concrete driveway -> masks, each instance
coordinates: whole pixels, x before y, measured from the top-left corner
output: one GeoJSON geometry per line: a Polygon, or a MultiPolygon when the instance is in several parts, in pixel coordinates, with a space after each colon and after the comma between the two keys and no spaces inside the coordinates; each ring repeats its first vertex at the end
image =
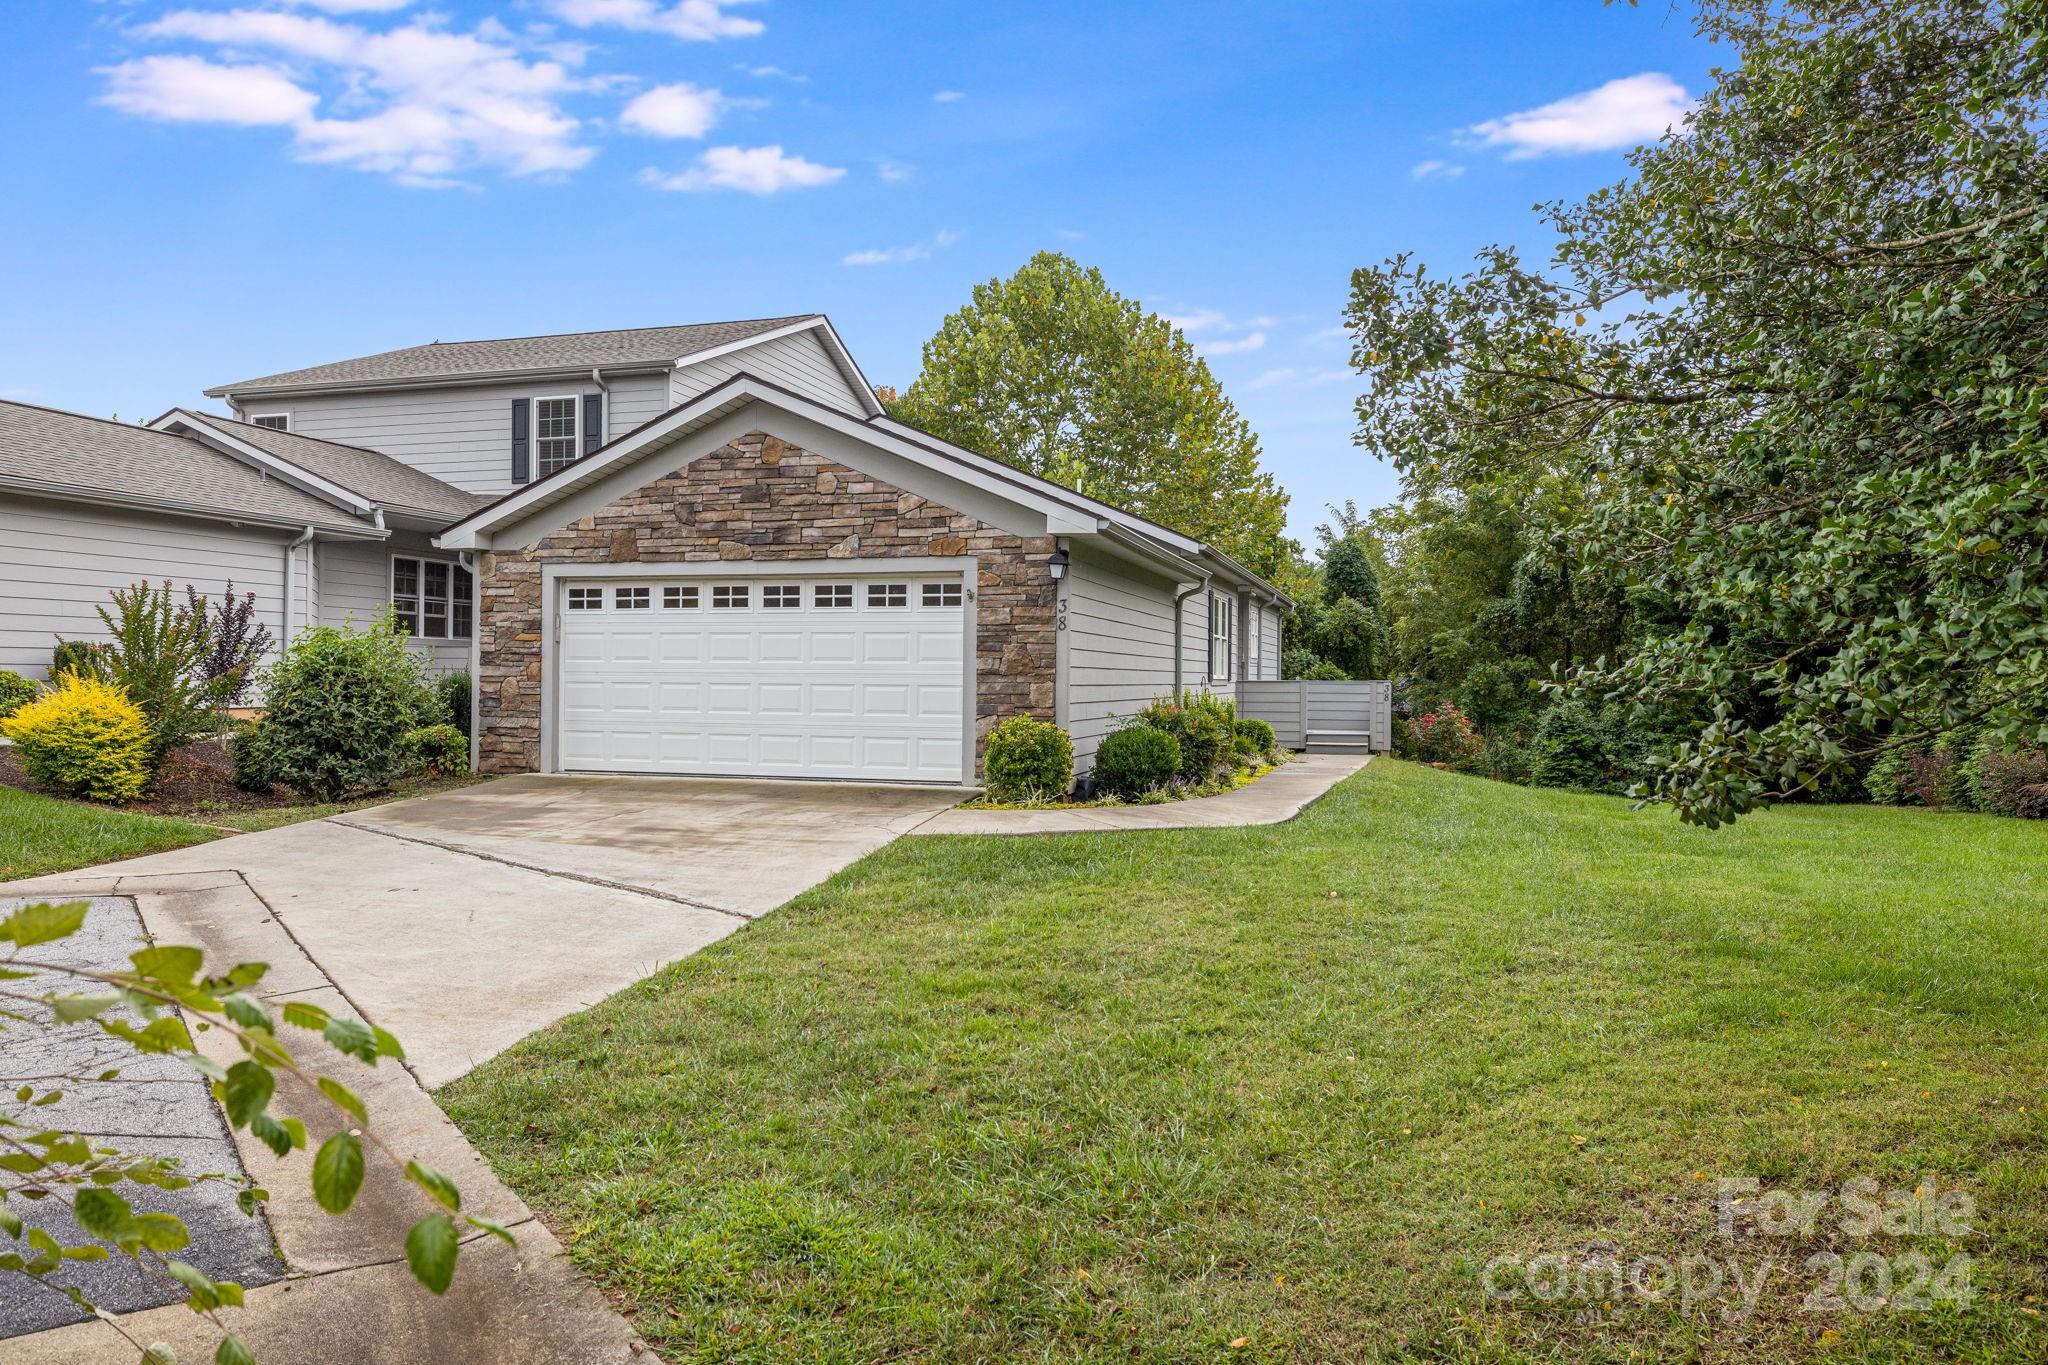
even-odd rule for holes
{"type": "MultiPolygon", "coordinates": [[[[281,1163],[245,1133],[199,1132],[198,1118],[218,1123],[204,1088],[186,1080],[189,1114],[151,1091],[141,1145],[194,1150],[195,1169],[244,1169],[272,1193],[262,1225],[242,1222],[223,1256],[282,1254],[283,1269],[233,1264],[250,1288],[246,1308],[226,1315],[264,1358],[393,1365],[541,1360],[598,1365],[646,1358],[633,1330],[568,1266],[559,1246],[438,1110],[427,1093],[531,1033],[702,948],[961,800],[963,790],[665,779],[526,777],[1,887],[0,897],[99,898],[79,950],[122,954],[137,936],[204,947],[210,962],[266,961],[265,998],[300,997],[390,1029],[407,1049],[405,1068],[372,1068],[294,1035],[295,1050],[363,1095],[385,1139],[457,1178],[465,1206],[510,1225],[518,1244],[507,1248],[479,1233],[468,1239],[454,1290],[438,1301],[410,1283],[396,1251],[423,1198],[393,1166],[374,1164],[356,1210],[337,1220],[313,1206],[302,1152],[281,1163]]],[[[11,1312],[0,1302],[0,1338],[0,1358],[29,1365],[134,1360],[136,1351],[106,1324],[11,1312]]],[[[165,1338],[184,1359],[211,1355],[203,1323],[147,1285],[100,1284],[143,1340],[165,1338]]],[[[308,1118],[316,1145],[332,1124],[323,1100],[281,1086],[279,1110],[308,1118]]],[[[132,1127],[136,1097],[120,1095],[98,1106],[127,1118],[73,1117],[81,1128],[132,1127]]],[[[215,1033],[201,1043],[230,1063],[233,1045],[215,1033]]]]}
{"type": "Polygon", "coordinates": [[[34,889],[109,892],[136,877],[219,872],[237,877],[363,1016],[400,1036],[419,1082],[438,1087],[531,1033],[715,941],[961,800],[963,790],[785,782],[526,776],[39,880],[34,889]]]}

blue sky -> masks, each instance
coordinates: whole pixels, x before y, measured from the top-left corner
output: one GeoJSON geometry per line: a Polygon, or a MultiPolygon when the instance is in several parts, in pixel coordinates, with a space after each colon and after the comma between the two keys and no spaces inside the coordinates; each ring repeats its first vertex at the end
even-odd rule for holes
{"type": "Polygon", "coordinates": [[[1686,10],[1577,0],[1359,0],[1338,4],[968,4],[675,0],[12,0],[0,71],[0,146],[11,172],[10,211],[0,223],[0,396],[141,419],[228,380],[421,342],[828,311],[875,383],[907,384],[924,341],[973,286],[1051,248],[1100,267],[1118,290],[1182,321],[1260,436],[1305,541],[1331,500],[1391,501],[1392,471],[1350,443],[1356,386],[1339,326],[1351,269],[1405,250],[1452,271],[1493,240],[1548,249],[1530,205],[1582,193],[1621,175],[1623,153],[1701,90],[1715,53],[1692,36],[1686,10]]]}

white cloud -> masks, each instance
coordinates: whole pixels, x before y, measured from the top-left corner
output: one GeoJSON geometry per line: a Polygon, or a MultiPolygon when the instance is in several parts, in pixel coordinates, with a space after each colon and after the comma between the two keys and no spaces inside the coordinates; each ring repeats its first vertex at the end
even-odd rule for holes
{"type": "Polygon", "coordinates": [[[1267,336],[1263,331],[1254,331],[1240,337],[1211,339],[1197,342],[1197,348],[1206,355],[1217,356],[1260,350],[1266,344],[1267,336]]]}
{"type": "Polygon", "coordinates": [[[702,138],[717,121],[723,100],[720,91],[697,87],[687,83],[675,83],[654,87],[638,95],[626,105],[621,114],[621,122],[625,127],[654,136],[673,138],[702,138]]]}
{"type": "Polygon", "coordinates": [[[605,80],[578,80],[561,60],[528,60],[503,26],[487,19],[471,33],[450,32],[428,17],[378,32],[324,18],[271,10],[177,11],[137,30],[142,37],[198,41],[231,55],[263,50],[294,61],[300,69],[292,76],[242,62],[226,65],[189,56],[145,58],[107,69],[107,104],[148,118],[290,125],[300,159],[387,174],[411,185],[446,186],[471,167],[488,164],[515,175],[561,174],[582,167],[596,152],[580,138],[582,124],[562,107],[564,96],[605,86],[605,80]],[[323,81],[331,96],[324,111],[312,86],[323,81]]]}
{"type": "Polygon", "coordinates": [[[885,158],[875,162],[877,176],[886,183],[898,184],[907,182],[914,178],[915,170],[908,164],[885,158]]]}
{"type": "Polygon", "coordinates": [[[713,41],[724,38],[747,37],[761,33],[766,26],[758,20],[727,13],[735,0],[681,0],[665,5],[653,0],[549,0],[547,8],[562,20],[580,28],[613,26],[635,31],[662,33],[686,41],[713,41]]]}
{"type": "Polygon", "coordinates": [[[928,258],[934,251],[949,248],[961,240],[963,234],[950,230],[942,230],[926,241],[896,248],[863,250],[850,253],[842,258],[842,264],[859,267],[907,263],[928,258]]]}
{"type": "Polygon", "coordinates": [[[309,118],[318,100],[314,94],[299,87],[285,74],[266,66],[224,65],[189,56],[151,56],[98,71],[107,78],[107,89],[100,102],[123,112],[162,121],[209,122],[246,126],[293,125],[309,118]]]}
{"type": "Polygon", "coordinates": [[[932,100],[937,103],[950,103],[962,100],[966,97],[965,92],[953,89],[936,91],[932,96],[932,100]]]}
{"type": "Polygon", "coordinates": [[[809,81],[809,76],[793,73],[774,65],[747,66],[742,64],[736,68],[755,78],[762,79],[779,79],[801,84],[809,81]]]}
{"type": "Polygon", "coordinates": [[[1439,179],[1454,179],[1463,175],[1466,170],[1465,166],[1433,159],[1422,161],[1412,168],[1411,177],[1416,180],[1439,179]]]}
{"type": "Polygon", "coordinates": [[[1195,334],[1224,326],[1227,322],[1226,316],[1218,311],[1203,309],[1180,315],[1168,315],[1165,320],[1187,334],[1195,334]]]}
{"type": "Polygon", "coordinates": [[[413,3],[413,0],[282,0],[286,4],[312,8],[331,13],[388,13],[402,9],[413,3]]]}
{"type": "Polygon", "coordinates": [[[649,169],[641,175],[644,184],[663,190],[689,192],[729,189],[760,195],[772,194],[786,189],[813,187],[832,183],[845,175],[844,168],[825,166],[785,152],[779,144],[752,148],[732,146],[710,148],[690,168],[670,174],[649,169]]]}
{"type": "Polygon", "coordinates": [[[1342,381],[1351,377],[1351,371],[1339,369],[1326,369],[1304,370],[1288,366],[1264,371],[1245,385],[1247,389],[1260,390],[1278,387],[1314,387],[1342,381]]]}
{"type": "Polygon", "coordinates": [[[1055,235],[1064,240],[1073,241],[1085,240],[1087,234],[1083,231],[1066,228],[1054,228],[1055,235]]]}
{"type": "Polygon", "coordinates": [[[1509,159],[1523,159],[1550,154],[1594,152],[1630,147],[1655,139],[1684,120],[1691,102],[1685,89],[1665,74],[1651,72],[1618,79],[1537,108],[1482,122],[1466,131],[1481,146],[1507,148],[1509,159]]]}

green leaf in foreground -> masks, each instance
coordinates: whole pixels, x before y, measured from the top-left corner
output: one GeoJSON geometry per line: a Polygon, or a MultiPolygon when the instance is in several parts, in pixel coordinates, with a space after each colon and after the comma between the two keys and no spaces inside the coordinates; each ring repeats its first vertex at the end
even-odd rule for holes
{"type": "Polygon", "coordinates": [[[415,1161],[407,1161],[406,1175],[450,1211],[460,1209],[460,1194],[454,1183],[447,1177],[433,1168],[426,1167],[415,1161]]]}
{"type": "Polygon", "coordinates": [[[264,1112],[274,1092],[275,1080],[269,1069],[253,1061],[246,1060],[229,1067],[223,1087],[224,1106],[231,1124],[236,1127],[247,1127],[264,1112]]]}
{"type": "Polygon", "coordinates": [[[453,1221],[444,1213],[436,1212],[418,1221],[409,1232],[405,1243],[408,1263],[416,1279],[436,1295],[444,1294],[452,1281],[458,1253],[458,1233],[453,1221]]]}
{"type": "Polygon", "coordinates": [[[77,932],[82,925],[88,906],[84,900],[58,904],[40,903],[22,907],[0,922],[0,939],[10,939],[20,947],[26,947],[67,937],[77,932]]]}
{"type": "Polygon", "coordinates": [[[351,1206],[363,1180],[364,1160],[359,1142],[352,1134],[336,1133],[324,1142],[314,1158],[312,1180],[316,1200],[325,1211],[332,1214],[345,1213],[351,1206]]]}

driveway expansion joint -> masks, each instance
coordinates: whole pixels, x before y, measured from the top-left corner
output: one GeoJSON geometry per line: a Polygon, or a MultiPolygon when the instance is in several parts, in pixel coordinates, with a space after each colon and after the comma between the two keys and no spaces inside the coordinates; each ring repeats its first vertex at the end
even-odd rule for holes
{"type": "Polygon", "coordinates": [[[431,839],[411,834],[402,834],[380,826],[356,823],[339,817],[329,817],[329,822],[357,831],[378,835],[403,842],[413,843],[549,877],[557,877],[728,916],[747,923],[757,917],[753,914],[647,887],[512,859],[455,843],[431,839]]]}

